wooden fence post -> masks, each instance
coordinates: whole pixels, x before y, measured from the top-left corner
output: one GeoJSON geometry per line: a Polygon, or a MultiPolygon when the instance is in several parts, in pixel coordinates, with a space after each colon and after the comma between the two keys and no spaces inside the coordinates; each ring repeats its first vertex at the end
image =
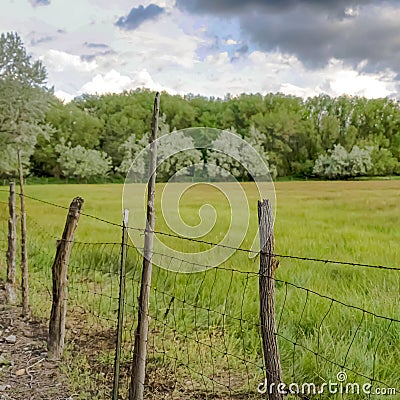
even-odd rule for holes
{"type": "Polygon", "coordinates": [[[156,169],[157,161],[157,142],[158,122],[160,106],[160,95],[158,92],[155,97],[152,124],[152,132],[150,142],[150,179],[148,184],[147,203],[147,217],[144,244],[144,253],[141,286],[139,300],[138,323],[135,333],[135,341],[129,393],[129,400],[143,400],[144,392],[145,374],[149,319],[148,313],[151,283],[153,242],[154,238],[155,214],[154,202],[155,198],[156,169]]]}
{"type": "Polygon", "coordinates": [[[128,247],[127,248],[128,240],[128,230],[129,210],[124,208],[123,220],[121,248],[120,271],[119,293],[118,316],[117,333],[114,366],[114,375],[112,397],[113,400],[118,400],[119,396],[119,377],[120,371],[121,351],[123,327],[123,322],[125,299],[126,270],[126,263],[128,247]]]}
{"type": "Polygon", "coordinates": [[[30,318],[29,299],[29,281],[28,262],[27,241],[26,218],[25,204],[24,191],[24,181],[22,161],[20,151],[19,149],[17,153],[18,157],[19,174],[20,188],[20,196],[21,218],[21,272],[22,276],[21,278],[22,300],[22,313],[25,318],[30,318]]]}
{"type": "Polygon", "coordinates": [[[262,339],[266,373],[266,392],[270,400],[281,400],[285,397],[278,390],[278,386],[282,381],[282,376],[278,346],[276,334],[275,309],[274,289],[275,289],[274,273],[278,265],[278,261],[274,257],[274,237],[272,208],[269,200],[258,201],[259,234],[260,236],[260,272],[259,279],[260,301],[260,311],[262,339]]]}
{"type": "Polygon", "coordinates": [[[49,325],[48,350],[49,358],[55,360],[60,359],[63,351],[65,336],[65,328],[67,305],[67,298],[68,294],[67,279],[68,265],[74,238],[74,233],[78,223],[80,215],[80,211],[84,202],[82,198],[76,196],[71,203],[69,209],[62,238],[61,240],[57,241],[57,248],[55,257],[52,268],[52,293],[53,297],[51,313],[49,325]]]}
{"type": "Polygon", "coordinates": [[[17,241],[17,220],[16,205],[15,182],[10,182],[9,207],[8,235],[7,262],[7,278],[5,288],[6,292],[6,296],[7,302],[11,304],[15,304],[17,300],[16,287],[16,263],[17,241]]]}

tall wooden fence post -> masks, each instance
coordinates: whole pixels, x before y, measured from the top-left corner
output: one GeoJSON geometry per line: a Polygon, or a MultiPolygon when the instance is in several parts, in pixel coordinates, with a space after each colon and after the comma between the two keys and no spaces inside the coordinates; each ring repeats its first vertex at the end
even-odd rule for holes
{"type": "Polygon", "coordinates": [[[26,218],[25,204],[24,191],[24,181],[22,161],[20,151],[19,149],[17,153],[18,157],[19,174],[20,188],[20,196],[21,218],[21,272],[22,276],[21,278],[22,300],[22,312],[24,317],[29,318],[30,314],[29,303],[29,281],[28,262],[27,241],[26,218]]]}
{"type": "Polygon", "coordinates": [[[123,327],[123,322],[125,298],[126,269],[126,262],[128,247],[127,248],[128,240],[128,226],[129,210],[124,209],[123,219],[122,236],[121,248],[120,271],[119,294],[118,317],[117,333],[115,354],[114,367],[114,376],[112,398],[114,400],[118,400],[119,396],[119,377],[120,371],[121,351],[123,327]]]}
{"type": "Polygon", "coordinates": [[[270,400],[281,400],[285,397],[279,393],[278,386],[282,381],[282,376],[278,346],[276,334],[275,309],[275,301],[274,297],[275,287],[274,274],[279,262],[274,257],[274,237],[272,208],[269,200],[258,201],[259,234],[260,236],[260,269],[259,280],[260,302],[260,311],[262,339],[266,373],[266,392],[270,400]]]}
{"type": "Polygon", "coordinates": [[[17,220],[16,205],[15,182],[10,182],[9,207],[8,235],[7,262],[7,278],[5,288],[6,292],[6,296],[7,302],[11,304],[15,304],[17,300],[16,287],[16,263],[17,241],[17,220]]]}
{"type": "Polygon", "coordinates": [[[61,358],[63,350],[65,337],[65,328],[67,305],[67,298],[68,294],[67,279],[68,265],[74,238],[74,234],[80,217],[80,211],[84,202],[83,198],[77,197],[73,199],[70,205],[63,234],[61,240],[57,241],[57,248],[55,257],[52,268],[52,306],[49,326],[48,349],[49,358],[56,360],[61,358]]]}
{"type": "Polygon", "coordinates": [[[138,323],[135,333],[135,341],[129,393],[129,400],[143,400],[144,392],[145,374],[149,319],[148,314],[151,282],[152,266],[152,257],[154,236],[155,218],[155,206],[154,208],[157,156],[157,142],[158,122],[160,106],[160,95],[158,92],[155,97],[152,124],[152,132],[150,142],[150,179],[148,184],[147,203],[147,217],[144,244],[144,253],[141,286],[139,300],[138,323]]]}

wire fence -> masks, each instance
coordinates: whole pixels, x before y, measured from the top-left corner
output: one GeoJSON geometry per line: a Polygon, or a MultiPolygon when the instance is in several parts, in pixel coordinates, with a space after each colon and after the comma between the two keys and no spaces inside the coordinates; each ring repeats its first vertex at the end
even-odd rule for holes
{"type": "MultiPolygon", "coordinates": [[[[273,254],[280,262],[281,275],[267,277],[274,280],[276,291],[276,335],[278,339],[284,383],[294,383],[293,392],[308,382],[307,393],[293,393],[294,398],[355,398],[355,393],[346,394],[328,391],[328,382],[369,385],[367,391],[360,391],[357,398],[378,398],[383,391],[394,399],[400,391],[400,380],[398,364],[400,357],[400,334],[399,299],[393,297],[389,306],[376,295],[382,292],[399,293],[400,279],[397,266],[373,265],[279,254],[273,254]],[[302,271],[310,272],[326,282],[326,292],[321,294],[306,283],[309,275],[301,273],[291,275],[287,272],[292,262],[300,263],[302,271]],[[343,294],[347,289],[358,293],[349,293],[345,300],[331,293],[343,294]],[[343,382],[338,378],[348,375],[343,382]]],[[[264,361],[261,335],[258,263],[254,260],[239,258],[216,267],[190,263],[203,272],[182,274],[158,266],[172,264],[179,270],[190,261],[155,251],[152,258],[154,265],[152,277],[149,317],[150,325],[145,391],[145,399],[204,399],[259,399],[268,366],[264,361]]],[[[67,340],[68,352],[78,365],[78,369],[89,377],[87,387],[81,389],[90,398],[110,398],[112,381],[119,306],[123,307],[123,330],[121,350],[120,396],[127,399],[138,309],[142,262],[141,249],[126,243],[126,272],[123,277],[126,289],[124,298],[120,298],[121,224],[82,212],[78,230],[85,239],[98,227],[107,225],[110,241],[92,242],[76,238],[69,263],[67,340]]],[[[62,226],[47,225],[28,213],[29,251],[32,307],[35,315],[47,320],[51,307],[51,269],[57,241],[61,238],[62,226]]],[[[7,202],[0,202],[0,248],[5,251],[7,244],[7,202]]],[[[63,216],[68,207],[26,196],[31,201],[41,203],[49,216],[57,208],[63,216]]],[[[219,244],[156,231],[177,241],[213,246],[219,244]]],[[[244,248],[234,248],[238,252],[252,252],[244,248]]],[[[127,228],[142,231],[138,227],[127,228]]]]}

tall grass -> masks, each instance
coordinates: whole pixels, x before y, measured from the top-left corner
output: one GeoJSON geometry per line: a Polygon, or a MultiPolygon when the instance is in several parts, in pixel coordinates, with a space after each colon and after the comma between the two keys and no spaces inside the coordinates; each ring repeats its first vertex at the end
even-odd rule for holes
{"type": "MultiPolygon", "coordinates": [[[[400,390],[400,324],[333,302],[329,298],[390,318],[399,319],[400,272],[282,258],[277,272],[276,299],[279,343],[285,382],[313,382],[320,385],[344,369],[348,374],[348,382],[369,382],[361,375],[385,382],[400,390]],[[312,291],[322,294],[328,298],[313,295],[312,291]],[[299,289],[284,282],[304,288],[299,289]]],[[[237,252],[219,268],[195,274],[178,274],[154,267],[151,303],[150,365],[169,366],[179,384],[177,390],[229,392],[226,386],[231,386],[233,392],[256,395],[257,384],[263,379],[263,361],[260,343],[258,308],[258,259],[250,259],[246,253],[237,252]]],[[[365,182],[303,182],[277,183],[277,211],[275,229],[276,253],[400,267],[400,181],[369,181],[365,182]]],[[[70,319],[76,324],[84,314],[86,330],[115,330],[118,290],[119,245],[76,245],[73,250],[70,267],[70,319]]],[[[27,204],[29,229],[32,306],[37,316],[47,316],[50,305],[50,268],[55,249],[55,238],[61,236],[66,211],[29,200],[27,204]]],[[[74,195],[85,198],[84,211],[117,223],[121,220],[121,186],[117,185],[28,186],[26,194],[67,206],[74,195]]],[[[205,202],[215,205],[219,218],[217,227],[202,239],[216,241],[229,224],[227,205],[218,193],[203,186],[188,192],[179,204],[182,217],[190,224],[198,224],[198,208],[205,202]]],[[[130,248],[128,262],[124,347],[125,360],[129,360],[137,310],[137,301],[141,262],[137,252],[130,248]]],[[[120,228],[82,215],[75,240],[82,242],[103,242],[118,243],[121,235],[120,228]]],[[[252,214],[249,232],[241,246],[248,248],[257,227],[256,205],[257,196],[253,186],[244,184],[252,214]]],[[[184,240],[165,238],[166,242],[185,252],[208,248],[206,244],[195,244],[184,240]]],[[[169,231],[162,215],[158,212],[156,230],[169,231]]],[[[112,360],[112,347],[98,355],[99,360],[112,360]]],[[[0,213],[2,235],[4,239],[6,211],[2,206],[0,213]]],[[[329,395],[325,398],[352,398],[352,395],[329,395]]],[[[158,203],[163,185],[158,185],[158,203]]],[[[7,197],[0,192],[0,201],[7,197]]]]}

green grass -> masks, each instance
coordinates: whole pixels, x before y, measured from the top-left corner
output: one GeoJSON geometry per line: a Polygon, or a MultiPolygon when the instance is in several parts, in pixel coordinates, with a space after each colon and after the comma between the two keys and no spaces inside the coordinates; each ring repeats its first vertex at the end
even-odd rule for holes
{"type": "MultiPolygon", "coordinates": [[[[400,272],[281,258],[276,277],[276,305],[280,351],[285,382],[313,382],[320,384],[335,377],[343,365],[363,375],[380,380],[400,389],[400,324],[379,318],[314,295],[312,291],[389,318],[399,319],[400,272]],[[288,282],[311,291],[296,288],[283,282],[288,282]],[[324,358],[317,358],[313,352],[319,353],[324,358]]],[[[258,271],[258,259],[249,259],[246,253],[237,252],[220,267],[196,274],[177,274],[155,267],[152,284],[149,385],[153,393],[167,391],[165,379],[177,380],[176,393],[215,391],[227,392],[227,384],[237,393],[255,392],[257,385],[262,379],[262,358],[258,325],[258,277],[252,273],[258,271]],[[164,374],[157,374],[151,369],[153,365],[164,374]]],[[[277,206],[275,230],[276,253],[307,257],[400,267],[400,180],[386,181],[332,182],[280,182],[276,184],[277,206]]],[[[78,332],[112,331],[115,326],[118,290],[119,245],[74,245],[70,266],[70,319],[78,332]]],[[[51,264],[55,249],[55,241],[62,233],[66,211],[27,199],[30,240],[31,302],[36,315],[46,316],[50,308],[51,264]]],[[[28,195],[66,206],[78,195],[85,199],[84,212],[118,223],[121,219],[122,184],[108,185],[65,185],[27,186],[26,191],[28,195]]],[[[182,195],[180,206],[182,219],[189,225],[197,225],[201,220],[197,211],[205,203],[213,204],[219,218],[216,226],[201,239],[218,242],[228,228],[230,216],[228,200],[217,189],[199,185],[182,195]]],[[[124,339],[124,358],[127,368],[136,320],[136,304],[141,260],[135,249],[129,249],[124,339]]],[[[121,229],[82,215],[75,239],[82,242],[120,242],[121,229]]],[[[80,384],[81,398],[96,398],[84,382],[88,380],[87,367],[112,363],[112,346],[104,346],[103,351],[95,351],[87,364],[79,358],[86,371],[80,384]]],[[[242,184],[250,204],[251,222],[241,247],[250,248],[257,225],[257,195],[252,184],[242,184]]],[[[164,242],[183,252],[205,250],[209,246],[171,238],[163,238],[164,242]]],[[[163,184],[157,185],[157,230],[170,232],[159,205],[163,184]]],[[[137,226],[143,224],[139,208],[130,217],[130,225],[137,226]]],[[[79,366],[74,365],[71,356],[71,379],[79,380],[79,366]]],[[[365,379],[347,370],[350,382],[365,383],[365,379]]],[[[0,216],[2,239],[6,233],[4,204],[0,216]]],[[[226,184],[225,189],[239,196],[236,189],[226,184]]],[[[0,201],[6,200],[6,194],[0,192],[0,201]]],[[[155,256],[155,263],[166,261],[155,256]]]]}

